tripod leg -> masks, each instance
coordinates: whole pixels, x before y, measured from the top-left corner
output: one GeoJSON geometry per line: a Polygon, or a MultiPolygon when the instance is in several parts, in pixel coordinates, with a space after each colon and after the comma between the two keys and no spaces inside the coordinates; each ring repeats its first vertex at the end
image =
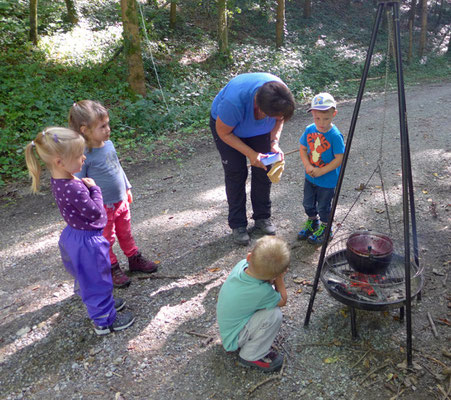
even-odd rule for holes
{"type": "Polygon", "coordinates": [[[379,3],[376,18],[373,28],[371,40],[367,55],[358,93],[349,131],[340,172],[330,213],[328,227],[325,233],[325,240],[322,246],[312,290],[304,323],[304,327],[308,326],[313,308],[314,301],[317,291],[322,267],[324,262],[326,250],[332,222],[334,217],[346,167],[355,128],[366,82],[376,39],[381,20],[384,7],[384,3],[379,3]]]}

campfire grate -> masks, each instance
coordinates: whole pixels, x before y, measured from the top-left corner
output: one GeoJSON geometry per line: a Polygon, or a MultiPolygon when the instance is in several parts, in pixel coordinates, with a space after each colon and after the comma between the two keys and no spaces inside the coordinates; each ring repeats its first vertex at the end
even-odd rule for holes
{"type": "MultiPolygon", "coordinates": [[[[395,252],[388,268],[384,273],[374,274],[366,274],[355,271],[349,264],[346,258],[346,238],[335,238],[334,243],[329,245],[321,272],[321,280],[330,295],[339,301],[349,306],[364,310],[377,311],[403,307],[406,300],[405,281],[406,277],[404,257],[395,252]]],[[[412,259],[410,267],[411,298],[415,297],[422,289],[424,281],[422,269],[412,259]]]]}

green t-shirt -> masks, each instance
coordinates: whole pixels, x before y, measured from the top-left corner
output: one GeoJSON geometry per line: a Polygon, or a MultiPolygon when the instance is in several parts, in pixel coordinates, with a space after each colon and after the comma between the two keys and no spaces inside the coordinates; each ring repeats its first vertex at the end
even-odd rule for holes
{"type": "Polygon", "coordinates": [[[226,351],[235,351],[238,347],[238,338],[239,334],[251,317],[257,310],[264,309],[270,309],[276,307],[282,297],[273,287],[269,282],[257,279],[248,275],[245,271],[249,264],[245,258],[235,266],[221,288],[219,293],[217,307],[217,318],[221,337],[223,345],[226,351]]]}

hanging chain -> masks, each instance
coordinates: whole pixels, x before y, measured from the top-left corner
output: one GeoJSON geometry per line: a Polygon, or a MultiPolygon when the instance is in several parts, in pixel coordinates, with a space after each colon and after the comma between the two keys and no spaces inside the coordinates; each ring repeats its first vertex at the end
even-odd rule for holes
{"type": "Polygon", "coordinates": [[[389,34],[387,41],[386,61],[385,72],[384,97],[383,118],[380,138],[379,155],[377,162],[377,165],[351,206],[348,210],[344,217],[338,225],[335,233],[336,235],[353,208],[360,198],[365,188],[367,188],[372,178],[377,171],[381,182],[381,187],[383,194],[385,209],[387,216],[390,234],[392,237],[392,225],[390,216],[389,207],[382,174],[383,160],[383,147],[385,130],[386,120],[386,113],[388,102],[387,96],[390,60],[390,48],[393,41],[393,28],[392,21],[390,17],[390,13],[387,9],[386,13],[388,25],[387,26],[389,34]]]}
{"type": "Polygon", "coordinates": [[[379,156],[377,164],[377,169],[379,174],[384,201],[385,209],[387,216],[390,234],[391,237],[393,234],[388,202],[382,173],[383,167],[383,145],[385,132],[386,120],[387,109],[388,103],[387,97],[388,87],[389,69],[390,63],[390,49],[393,42],[393,28],[392,21],[388,8],[386,12],[387,20],[388,37],[387,40],[386,63],[385,73],[384,96],[383,118],[381,135],[380,136],[380,141],[379,156]]]}

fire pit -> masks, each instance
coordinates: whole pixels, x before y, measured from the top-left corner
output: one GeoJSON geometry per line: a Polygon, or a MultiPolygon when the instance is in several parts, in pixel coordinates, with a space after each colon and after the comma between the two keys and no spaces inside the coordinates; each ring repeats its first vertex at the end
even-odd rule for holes
{"type": "MultiPolygon", "coordinates": [[[[392,308],[400,308],[402,318],[404,311],[404,305],[406,300],[405,285],[406,278],[404,257],[393,251],[390,256],[390,261],[381,272],[363,273],[356,269],[354,265],[350,262],[347,248],[348,238],[335,238],[328,248],[322,268],[320,277],[326,289],[330,295],[340,302],[347,305],[351,308],[351,325],[353,337],[357,336],[355,325],[355,308],[371,311],[380,311],[392,308]]],[[[410,266],[411,299],[415,297],[422,289],[424,281],[422,271],[412,259],[410,266]]]]}

